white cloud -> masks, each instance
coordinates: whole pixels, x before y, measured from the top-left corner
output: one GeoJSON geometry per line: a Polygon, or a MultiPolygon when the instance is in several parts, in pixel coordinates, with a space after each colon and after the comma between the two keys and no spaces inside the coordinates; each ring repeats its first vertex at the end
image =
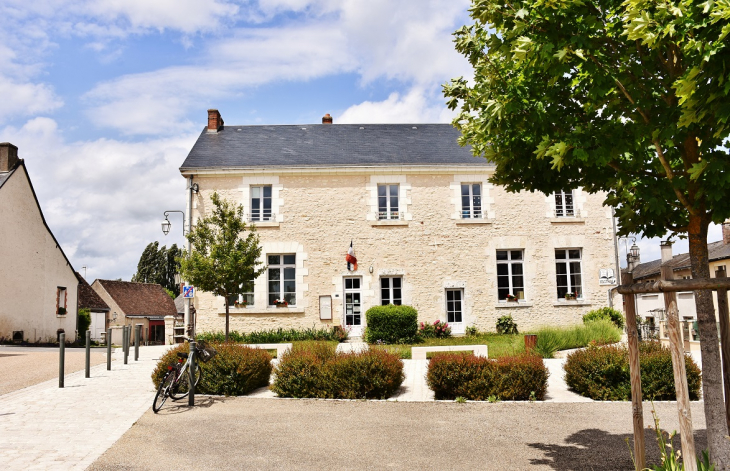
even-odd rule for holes
{"type": "Polygon", "coordinates": [[[341,123],[413,123],[450,122],[454,114],[443,105],[443,97],[430,93],[418,88],[414,88],[404,95],[394,92],[385,100],[377,102],[366,101],[352,106],[345,110],[340,117],[337,117],[336,122],[341,123]]]}
{"type": "Polygon", "coordinates": [[[24,158],[47,222],[77,271],[84,265],[90,268],[88,277],[123,277],[127,280],[134,272],[141,252],[149,242],[160,240],[161,244],[183,243],[180,220],[173,220],[176,231],[166,238],[161,234],[160,225],[164,210],[185,209],[185,181],[180,175],[178,169],[195,141],[196,135],[187,135],[166,139],[152,139],[140,142],[128,142],[106,139],[90,141],[66,142],[51,118],[34,118],[19,128],[8,127],[0,131],[0,141],[9,141],[18,146],[20,157],[24,158]]]}
{"type": "Polygon", "coordinates": [[[29,116],[41,113],[45,113],[57,109],[63,105],[62,100],[56,96],[53,90],[49,85],[41,83],[22,82],[16,81],[10,78],[0,75],[0,94],[3,98],[2,106],[0,106],[0,124],[10,117],[29,116]]]}

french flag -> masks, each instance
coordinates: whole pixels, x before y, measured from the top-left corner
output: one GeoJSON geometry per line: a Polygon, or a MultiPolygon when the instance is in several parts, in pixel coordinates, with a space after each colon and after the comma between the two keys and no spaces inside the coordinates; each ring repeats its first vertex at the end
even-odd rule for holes
{"type": "Polygon", "coordinates": [[[352,240],[346,256],[347,265],[347,269],[350,271],[356,271],[357,269],[357,260],[354,254],[354,250],[352,240]]]}

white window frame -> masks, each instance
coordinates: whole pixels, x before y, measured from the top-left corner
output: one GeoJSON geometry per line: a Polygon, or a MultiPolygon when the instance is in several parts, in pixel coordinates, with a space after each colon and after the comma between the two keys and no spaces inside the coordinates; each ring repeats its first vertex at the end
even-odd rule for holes
{"type": "Polygon", "coordinates": [[[576,207],[576,196],[575,191],[571,190],[568,191],[563,190],[554,193],[555,207],[554,213],[555,217],[577,217],[579,212],[576,207]],[[570,199],[570,204],[567,203],[568,196],[570,199]]]}
{"type": "Polygon", "coordinates": [[[568,292],[578,293],[575,299],[584,299],[583,288],[583,279],[584,273],[582,265],[582,248],[559,248],[555,250],[556,276],[556,294],[559,300],[565,300],[565,294],[568,292]],[[565,265],[566,286],[565,284],[566,293],[561,296],[560,294],[561,286],[559,283],[558,277],[563,275],[558,273],[558,265],[565,265]],[[576,275],[580,276],[580,284],[574,285],[571,278],[576,275]],[[579,272],[574,273],[571,264],[577,262],[579,265],[579,272]],[[570,251],[578,251],[578,258],[570,257],[570,251]],[[559,251],[564,252],[565,258],[561,259],[557,257],[559,251]]]}
{"type": "Polygon", "coordinates": [[[465,317],[464,306],[464,289],[460,288],[446,288],[445,291],[446,313],[446,322],[450,324],[455,324],[460,325],[464,324],[465,317]],[[458,311],[450,309],[448,296],[449,292],[459,292],[459,298],[460,308],[458,311]],[[454,313],[458,312],[461,318],[461,321],[456,321],[454,316],[454,320],[449,320],[449,313],[454,313]]]}
{"type": "Polygon", "coordinates": [[[297,275],[296,262],[296,253],[274,253],[272,254],[267,254],[266,259],[268,263],[267,272],[267,283],[266,287],[267,297],[266,301],[269,306],[274,306],[272,299],[271,282],[271,269],[279,269],[279,289],[278,293],[275,293],[275,299],[288,301],[290,306],[296,306],[298,299],[296,288],[297,284],[296,275],[297,275]],[[289,293],[284,293],[284,281],[294,281],[294,291],[289,293]],[[294,269],[294,279],[285,279],[284,277],[285,269],[294,269]],[[291,256],[295,257],[293,263],[284,263],[284,256],[291,256]],[[279,264],[270,263],[270,257],[275,256],[279,257],[279,264]],[[290,302],[291,296],[287,299],[288,295],[294,295],[294,302],[290,302]]]}
{"type": "Polygon", "coordinates": [[[250,289],[250,290],[237,295],[229,296],[228,300],[227,298],[228,306],[235,307],[235,303],[231,303],[230,297],[237,296],[234,302],[242,303],[246,299],[246,308],[254,306],[255,298],[255,291],[254,287],[256,282],[252,281],[246,283],[250,289]]]}
{"type": "MultiPolygon", "coordinates": [[[[507,276],[508,282],[508,294],[512,294],[518,298],[518,302],[525,300],[525,260],[524,249],[497,249],[495,255],[497,265],[506,265],[508,270],[507,276]],[[514,278],[521,275],[522,279],[522,298],[519,297],[519,293],[515,293],[515,282],[514,278]],[[498,260],[498,252],[507,252],[507,260],[498,260]],[[522,272],[521,274],[515,274],[513,267],[518,264],[521,268],[522,272]],[[519,252],[521,258],[517,259],[513,259],[513,252],[519,252]]],[[[497,292],[498,302],[507,302],[507,297],[503,298],[500,298],[499,289],[499,279],[505,275],[499,275],[499,267],[497,267],[497,292]]]]}
{"type": "Polygon", "coordinates": [[[462,219],[484,219],[483,202],[483,185],[479,182],[463,182],[460,184],[461,210],[460,214],[462,219]],[[474,195],[474,186],[479,187],[479,196],[474,195]],[[464,205],[463,197],[468,197],[468,205],[464,205]],[[464,196],[464,189],[465,185],[468,189],[468,193],[464,196]],[[478,196],[479,204],[477,205],[475,200],[478,196]]]}
{"type": "MultiPolygon", "coordinates": [[[[344,277],[343,282],[343,327],[346,328],[359,329],[358,334],[365,324],[365,315],[363,311],[363,281],[362,277],[344,277]],[[348,306],[347,297],[348,294],[359,294],[359,303],[360,311],[358,315],[360,316],[360,322],[358,325],[352,324],[347,324],[347,304],[348,306]],[[356,280],[359,286],[356,288],[347,288],[347,282],[356,280]]],[[[356,315],[353,307],[353,317],[356,315]]]]}
{"type": "Polygon", "coordinates": [[[393,279],[400,279],[400,287],[396,289],[400,289],[400,298],[398,299],[399,303],[395,305],[403,305],[403,296],[404,284],[402,276],[380,276],[380,289],[381,305],[396,304],[392,302],[395,300],[394,294],[393,279]],[[383,280],[388,278],[388,302],[385,302],[385,298],[383,296],[383,280]]]}
{"type": "Polygon", "coordinates": [[[399,220],[403,218],[403,213],[400,209],[401,205],[400,188],[400,183],[383,183],[377,185],[378,211],[378,220],[399,220]],[[380,190],[381,188],[385,188],[385,198],[386,200],[385,211],[381,210],[384,208],[380,204],[380,197],[381,199],[380,190]],[[395,209],[391,206],[392,200],[392,188],[395,187],[395,196],[397,199],[397,205],[395,209]]]}
{"type": "Polygon", "coordinates": [[[274,221],[276,217],[273,204],[274,200],[273,195],[273,185],[267,184],[269,185],[251,185],[249,189],[249,207],[250,209],[248,218],[250,222],[265,222],[274,221]],[[259,205],[258,214],[254,214],[254,200],[256,199],[260,200],[259,205]],[[264,214],[265,201],[267,198],[269,201],[269,215],[264,214]],[[269,189],[269,197],[264,196],[265,189],[269,189]],[[260,195],[258,196],[254,196],[257,190],[260,195]]]}

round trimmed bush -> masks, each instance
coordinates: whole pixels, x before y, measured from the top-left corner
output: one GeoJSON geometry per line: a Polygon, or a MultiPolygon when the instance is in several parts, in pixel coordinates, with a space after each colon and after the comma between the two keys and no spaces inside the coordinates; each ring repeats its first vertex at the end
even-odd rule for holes
{"type": "Polygon", "coordinates": [[[406,306],[402,305],[398,306],[390,304],[385,306],[374,306],[367,310],[366,315],[365,341],[369,343],[375,343],[379,341],[386,344],[407,343],[411,343],[415,342],[418,331],[417,319],[418,315],[417,310],[410,306],[406,306]]]}
{"type": "MultiPolygon", "coordinates": [[[[209,345],[219,353],[206,363],[199,362],[203,373],[203,377],[198,389],[200,393],[230,396],[245,395],[258,388],[268,385],[272,370],[271,357],[266,350],[247,347],[230,343],[214,343],[209,345]]],[[[168,370],[168,366],[174,365],[177,361],[177,352],[188,352],[190,347],[186,344],[179,344],[165,353],[159,361],[151,376],[156,389],[168,370]]]]}
{"type": "MultiPolygon", "coordinates": [[[[608,400],[627,401],[631,398],[630,375],[627,346],[612,346],[600,347],[593,345],[584,350],[577,351],[569,355],[564,368],[566,373],[565,378],[567,385],[578,393],[595,400],[608,400]]],[[[640,361],[642,392],[644,399],[663,400],[676,400],[672,362],[670,351],[658,342],[642,342],[640,346],[640,361]]],[[[690,355],[686,354],[685,358],[689,395],[691,400],[698,400],[700,395],[701,371],[690,355]]]]}
{"type": "Polygon", "coordinates": [[[335,346],[310,344],[297,346],[282,356],[275,372],[276,378],[271,389],[281,397],[355,399],[386,399],[398,390],[404,379],[403,364],[397,355],[381,350],[366,351],[358,353],[343,353],[335,352],[335,346]]]}
{"type": "Polygon", "coordinates": [[[624,318],[621,312],[615,309],[608,307],[603,307],[603,308],[592,310],[587,313],[583,316],[583,322],[586,323],[604,319],[610,321],[619,328],[623,328],[625,324],[624,318]]]}

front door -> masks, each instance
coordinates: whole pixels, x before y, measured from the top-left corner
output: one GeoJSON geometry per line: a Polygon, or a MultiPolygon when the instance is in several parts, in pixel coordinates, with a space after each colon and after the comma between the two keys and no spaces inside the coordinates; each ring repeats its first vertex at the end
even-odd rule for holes
{"type": "Polygon", "coordinates": [[[447,322],[450,326],[453,334],[463,334],[465,331],[465,325],[463,311],[463,290],[459,289],[446,289],[446,296],[447,322]]]}
{"type": "Polygon", "coordinates": [[[351,337],[362,337],[364,326],[364,321],[361,308],[361,278],[357,277],[346,277],[344,281],[344,328],[349,331],[351,337]]]}

